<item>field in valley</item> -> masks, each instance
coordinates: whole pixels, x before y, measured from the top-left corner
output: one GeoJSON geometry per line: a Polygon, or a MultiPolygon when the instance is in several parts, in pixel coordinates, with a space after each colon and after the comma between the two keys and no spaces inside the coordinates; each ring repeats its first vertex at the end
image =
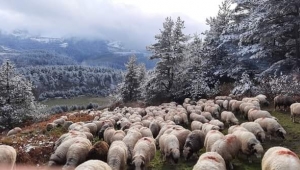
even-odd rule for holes
{"type": "Polygon", "coordinates": [[[43,104],[48,105],[46,106],[51,107],[57,105],[65,105],[70,106],[74,105],[85,106],[89,104],[90,103],[95,103],[99,105],[99,106],[103,106],[107,105],[111,102],[111,98],[109,97],[96,97],[80,96],[82,97],[78,97],[67,99],[51,99],[41,102],[43,104]]]}

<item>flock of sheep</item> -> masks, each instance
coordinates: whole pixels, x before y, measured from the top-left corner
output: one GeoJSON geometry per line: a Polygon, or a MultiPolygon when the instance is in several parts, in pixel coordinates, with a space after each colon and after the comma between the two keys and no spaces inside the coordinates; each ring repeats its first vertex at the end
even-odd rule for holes
{"type": "MultiPolygon", "coordinates": [[[[300,160],[295,153],[284,147],[273,147],[264,152],[261,142],[275,138],[285,138],[286,132],[275,117],[265,110],[261,110],[261,105],[268,104],[265,94],[256,96],[244,98],[240,101],[228,96],[218,96],[213,100],[200,99],[196,101],[186,98],[183,104],[179,106],[176,102],[164,103],[158,106],[151,106],[144,108],[118,107],[111,111],[106,110],[100,111],[85,111],[69,113],[47,125],[46,129],[51,130],[59,125],[69,130],[54,143],[53,153],[49,158],[48,166],[64,165],[63,170],[73,169],[78,170],[110,170],[125,169],[130,164],[136,169],[146,169],[150,162],[155,156],[156,150],[160,150],[163,160],[175,165],[181,158],[187,160],[198,155],[200,149],[205,148],[206,152],[201,155],[192,169],[197,170],[219,170],[234,169],[231,161],[241,154],[245,154],[250,162],[253,155],[260,159],[263,155],[261,166],[263,170],[275,170],[300,169],[300,160]],[[87,122],[78,122],[74,123],[68,120],[81,114],[90,114],[94,119],[87,122]],[[92,145],[92,141],[96,135],[101,140],[92,145]],[[225,126],[229,127],[226,136],[221,132],[225,126]],[[240,123],[238,118],[248,120],[248,122],[240,123]]],[[[13,169],[17,153],[13,147],[5,145],[0,145],[0,163],[10,164],[13,169]]],[[[300,103],[291,103],[283,96],[278,96],[274,98],[275,108],[290,105],[291,117],[294,121],[296,115],[300,115],[300,103]]],[[[16,128],[7,133],[11,135],[17,133],[22,129],[16,128]]]]}

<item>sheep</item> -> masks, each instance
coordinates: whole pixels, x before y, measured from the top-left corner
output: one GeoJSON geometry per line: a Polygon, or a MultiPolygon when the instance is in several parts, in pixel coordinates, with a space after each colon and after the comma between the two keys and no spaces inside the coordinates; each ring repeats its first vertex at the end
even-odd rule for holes
{"type": "Polygon", "coordinates": [[[237,113],[241,110],[239,108],[242,103],[245,103],[242,101],[236,101],[232,103],[231,107],[231,111],[235,113],[237,113]]]}
{"type": "Polygon", "coordinates": [[[210,112],[201,112],[202,117],[203,115],[208,121],[209,119],[209,121],[214,119],[211,114],[210,112]]]}
{"type": "Polygon", "coordinates": [[[234,100],[230,100],[228,103],[228,107],[227,110],[232,111],[232,107],[233,103],[234,103],[238,100],[232,99],[234,100]]]}
{"type": "Polygon", "coordinates": [[[131,122],[126,118],[124,117],[120,119],[117,123],[117,127],[123,130],[125,126],[130,125],[131,125],[131,122]]]}
{"type": "Polygon", "coordinates": [[[74,169],[76,170],[112,170],[108,164],[102,161],[98,160],[89,160],[79,165],[74,169]]]}
{"type": "Polygon", "coordinates": [[[107,161],[108,165],[113,169],[111,170],[117,170],[124,169],[126,168],[128,153],[128,149],[126,145],[123,141],[113,141],[111,145],[108,152],[107,161]]]}
{"type": "Polygon", "coordinates": [[[249,131],[247,129],[239,125],[232,125],[234,126],[230,126],[228,129],[228,134],[232,134],[234,132],[239,130],[240,131],[249,131]]]}
{"type": "Polygon", "coordinates": [[[47,123],[46,128],[47,131],[49,131],[55,128],[56,126],[57,128],[57,124],[56,124],[52,122],[53,123],[47,123]]]}
{"type": "Polygon", "coordinates": [[[203,116],[196,113],[191,113],[190,115],[190,119],[193,121],[198,121],[204,123],[208,123],[209,121],[203,116]]]}
{"type": "Polygon", "coordinates": [[[241,148],[241,142],[236,136],[232,134],[229,134],[218,140],[211,146],[211,151],[214,152],[216,152],[221,155],[225,162],[231,170],[232,168],[233,170],[233,166],[231,163],[232,160],[237,156],[239,151],[241,148]]]}
{"type": "Polygon", "coordinates": [[[178,163],[178,161],[180,157],[179,142],[176,136],[172,134],[165,134],[161,136],[159,140],[159,145],[162,156],[164,161],[169,161],[173,163],[178,163]]]}
{"type": "Polygon", "coordinates": [[[300,103],[293,103],[290,107],[291,118],[293,122],[294,124],[295,122],[295,117],[298,116],[299,118],[300,114],[300,103]]]}
{"type": "Polygon", "coordinates": [[[17,134],[21,132],[23,130],[19,127],[15,127],[15,128],[10,130],[7,134],[7,136],[9,136],[17,134]]]}
{"type": "Polygon", "coordinates": [[[264,151],[262,146],[261,144],[256,138],[254,134],[248,131],[236,131],[232,133],[240,140],[241,144],[241,149],[242,153],[244,153],[247,157],[249,162],[253,162],[252,161],[250,158],[254,153],[257,158],[261,158],[261,155],[263,152],[264,151]]]}
{"type": "Polygon", "coordinates": [[[286,111],[286,110],[291,104],[295,103],[295,100],[290,96],[283,95],[279,95],[275,97],[274,100],[274,109],[275,111],[278,106],[279,110],[282,105],[284,107],[284,111],[286,111]]]}
{"type": "Polygon", "coordinates": [[[152,121],[149,126],[149,128],[151,131],[154,138],[156,138],[160,130],[160,127],[158,122],[156,121],[152,121]]]}
{"type": "Polygon", "coordinates": [[[193,154],[193,153],[197,153],[202,147],[203,149],[204,144],[205,134],[200,130],[194,130],[188,135],[184,145],[183,152],[184,157],[187,161],[193,154]]]}
{"type": "Polygon", "coordinates": [[[123,139],[125,136],[126,135],[124,131],[120,130],[118,130],[114,132],[110,139],[109,140],[109,136],[108,139],[106,139],[106,133],[104,132],[105,139],[107,140],[108,140],[109,143],[107,144],[109,144],[115,141],[122,140],[123,140],[123,139]]]}
{"type": "Polygon", "coordinates": [[[220,106],[216,104],[212,105],[207,105],[204,107],[204,111],[210,112],[215,118],[219,118],[220,106]]]}
{"type": "Polygon", "coordinates": [[[279,137],[283,139],[285,139],[285,136],[286,132],[282,126],[274,119],[270,118],[260,118],[253,121],[259,123],[260,125],[266,133],[266,136],[269,136],[270,141],[272,139],[272,135],[274,137],[279,137]]]}
{"type": "Polygon", "coordinates": [[[72,130],[60,136],[59,139],[56,140],[54,144],[54,150],[56,150],[59,145],[65,141],[71,138],[79,137],[83,137],[87,138],[86,134],[82,132],[76,131],[72,131],[72,130]]]}
{"type": "Polygon", "coordinates": [[[224,129],[224,123],[218,120],[218,119],[214,119],[209,122],[211,124],[219,127],[221,131],[224,129]]]}
{"type": "Polygon", "coordinates": [[[195,130],[202,130],[202,125],[204,124],[198,121],[192,121],[191,125],[191,129],[192,131],[195,130]]]}
{"type": "Polygon", "coordinates": [[[203,131],[205,135],[209,132],[207,131],[214,130],[220,130],[219,126],[213,125],[208,123],[204,123],[202,126],[202,131],[203,131]]]}
{"type": "Polygon", "coordinates": [[[94,135],[98,134],[97,133],[97,125],[94,123],[87,123],[82,126],[89,128],[90,132],[94,135]]]}
{"type": "Polygon", "coordinates": [[[103,161],[107,161],[107,153],[108,155],[109,145],[104,141],[99,141],[95,143],[90,150],[87,156],[87,158],[88,160],[93,159],[97,159],[103,161]]]}
{"type": "Polygon", "coordinates": [[[11,146],[7,145],[0,145],[0,166],[5,166],[11,170],[13,170],[15,166],[17,154],[16,150],[11,146]]]}
{"type": "Polygon", "coordinates": [[[138,140],[142,138],[142,135],[138,130],[134,129],[129,129],[126,135],[123,139],[122,141],[125,143],[128,148],[128,160],[131,161],[133,155],[133,151],[134,147],[138,140]]]}
{"type": "Polygon", "coordinates": [[[192,132],[189,130],[181,127],[177,128],[175,127],[171,129],[168,129],[167,132],[166,130],[164,134],[174,134],[177,138],[179,142],[180,147],[180,151],[184,150],[183,149],[183,147],[187,138],[187,136],[192,132]]]}
{"type": "Polygon", "coordinates": [[[254,97],[258,99],[260,104],[268,106],[269,104],[268,100],[267,102],[267,97],[265,95],[261,94],[258,95],[254,97]]]}
{"type": "Polygon", "coordinates": [[[69,169],[74,168],[86,160],[87,156],[89,152],[92,147],[92,146],[91,142],[87,139],[82,138],[85,140],[79,140],[72,144],[69,148],[66,155],[66,161],[67,161],[65,165],[63,166],[63,170],[65,169],[69,169]]]}
{"type": "Polygon", "coordinates": [[[84,143],[90,144],[90,142],[87,138],[81,137],[74,137],[76,138],[71,138],[65,141],[59,145],[56,149],[53,154],[51,154],[48,164],[50,166],[52,166],[58,164],[64,164],[66,162],[67,156],[68,151],[71,146],[72,145],[76,143],[76,142],[81,143],[81,142],[84,143]]]}
{"type": "Polygon", "coordinates": [[[111,142],[111,139],[114,134],[116,130],[115,131],[114,127],[109,127],[107,128],[106,128],[103,134],[103,138],[105,142],[107,142],[110,146],[111,142]]]}
{"type": "Polygon", "coordinates": [[[133,155],[133,159],[132,163],[136,166],[135,167],[136,170],[143,169],[146,167],[155,156],[156,150],[155,140],[152,138],[146,137],[142,137],[144,138],[139,139],[135,146],[134,145],[133,155]]]}
{"type": "Polygon", "coordinates": [[[211,147],[214,143],[216,141],[219,139],[223,138],[224,136],[220,131],[216,130],[211,130],[206,134],[204,142],[204,147],[206,148],[206,152],[210,152],[211,151],[211,147]]]}
{"type": "Polygon", "coordinates": [[[107,128],[111,127],[115,127],[114,126],[110,121],[105,121],[103,124],[103,125],[99,131],[98,134],[99,139],[103,138],[104,136],[104,132],[107,128]]]}
{"type": "Polygon", "coordinates": [[[229,102],[228,100],[224,100],[222,104],[223,108],[226,110],[228,110],[229,102]]]}
{"type": "Polygon", "coordinates": [[[248,112],[248,119],[249,121],[253,121],[259,118],[271,118],[278,119],[274,117],[268,112],[268,111],[256,109],[250,109],[248,112]]]}
{"type": "Polygon", "coordinates": [[[295,153],[288,149],[284,147],[283,147],[275,146],[277,147],[272,147],[266,151],[266,152],[263,157],[261,165],[262,169],[263,170],[293,170],[300,169],[300,162],[299,157],[295,153]]]}
{"type": "Polygon", "coordinates": [[[60,118],[55,120],[52,122],[58,125],[56,126],[63,126],[63,125],[65,121],[65,119],[64,118],[60,118]]]}
{"type": "Polygon", "coordinates": [[[73,124],[73,122],[71,121],[65,121],[63,125],[64,130],[65,129],[68,129],[71,124],[73,124]]]}
{"type": "Polygon", "coordinates": [[[149,137],[153,138],[153,135],[150,129],[146,127],[142,127],[141,129],[140,127],[140,131],[142,135],[142,137],[149,137]]]}
{"type": "Polygon", "coordinates": [[[235,125],[239,124],[239,121],[238,120],[232,112],[228,111],[225,111],[221,112],[221,120],[230,126],[230,125],[234,124],[235,125]]]}
{"type": "Polygon", "coordinates": [[[207,152],[203,154],[199,157],[199,158],[196,164],[194,165],[193,170],[226,170],[226,165],[224,159],[218,153],[214,152],[207,152]]]}
{"type": "Polygon", "coordinates": [[[160,136],[162,136],[166,130],[170,129],[174,127],[179,128],[184,128],[182,126],[178,125],[169,125],[167,124],[163,126],[162,127],[159,132],[159,133],[155,139],[156,141],[157,147],[158,145],[160,136]]]}
{"type": "Polygon", "coordinates": [[[256,122],[247,122],[243,123],[239,126],[243,127],[249,131],[253,133],[260,142],[264,142],[265,140],[265,133],[261,126],[256,122]]]}

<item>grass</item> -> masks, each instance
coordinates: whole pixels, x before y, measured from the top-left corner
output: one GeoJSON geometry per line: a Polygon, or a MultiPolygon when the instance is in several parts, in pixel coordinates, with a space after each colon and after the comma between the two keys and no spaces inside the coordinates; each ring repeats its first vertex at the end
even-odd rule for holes
{"type": "MultiPolygon", "coordinates": [[[[291,121],[289,112],[275,111],[271,108],[262,108],[271,112],[271,114],[279,119],[279,122],[287,132],[286,139],[284,140],[276,138],[272,138],[272,140],[267,139],[267,141],[262,144],[265,151],[274,146],[280,146],[288,148],[294,152],[300,157],[300,149],[299,145],[300,137],[300,123],[294,123],[291,121]]],[[[151,161],[150,165],[150,169],[154,170],[158,169],[169,170],[192,170],[194,165],[196,164],[197,160],[196,158],[188,161],[185,161],[182,157],[177,165],[171,165],[167,163],[162,161],[159,150],[156,153],[155,159],[151,161]]],[[[246,157],[242,155],[238,155],[240,156],[232,162],[235,170],[257,170],[261,169],[261,159],[256,158],[252,157],[253,162],[249,163],[246,157]]],[[[199,151],[199,156],[206,151],[203,149],[199,151]]],[[[227,135],[227,128],[223,132],[227,135]]]]}
{"type": "Polygon", "coordinates": [[[80,96],[82,97],[78,97],[69,99],[51,99],[41,102],[41,103],[50,107],[57,105],[65,105],[70,106],[74,105],[85,106],[89,104],[90,103],[95,103],[99,105],[100,106],[106,105],[110,103],[110,98],[108,97],[96,97],[80,96]]]}

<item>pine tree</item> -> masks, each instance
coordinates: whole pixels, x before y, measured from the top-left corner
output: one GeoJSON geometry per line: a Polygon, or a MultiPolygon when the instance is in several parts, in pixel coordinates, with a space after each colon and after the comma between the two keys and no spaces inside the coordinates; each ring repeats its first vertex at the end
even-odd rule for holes
{"type": "Polygon", "coordinates": [[[126,65],[127,71],[126,71],[124,80],[123,85],[121,88],[121,95],[124,102],[132,101],[136,101],[139,98],[140,94],[140,89],[139,91],[141,77],[139,73],[139,69],[140,69],[136,62],[136,58],[137,57],[134,56],[130,57],[128,62],[126,65]]]}
{"type": "Polygon", "coordinates": [[[155,36],[157,43],[150,45],[147,49],[153,53],[150,59],[159,59],[154,70],[154,74],[152,74],[152,79],[148,80],[149,85],[146,85],[146,90],[148,90],[154,98],[173,98],[176,91],[174,87],[178,78],[179,66],[181,62],[182,62],[184,58],[184,54],[186,47],[186,43],[189,38],[188,36],[184,35],[182,31],[185,27],[184,28],[184,23],[179,16],[175,22],[168,16],[163,24],[163,28],[158,35],[155,36]]]}
{"type": "Polygon", "coordinates": [[[6,128],[10,128],[21,123],[27,119],[36,108],[33,94],[32,93],[32,87],[31,83],[26,80],[20,75],[16,71],[14,68],[14,65],[8,60],[2,64],[0,68],[0,97],[1,95],[0,102],[0,120],[2,125],[6,128]]]}

